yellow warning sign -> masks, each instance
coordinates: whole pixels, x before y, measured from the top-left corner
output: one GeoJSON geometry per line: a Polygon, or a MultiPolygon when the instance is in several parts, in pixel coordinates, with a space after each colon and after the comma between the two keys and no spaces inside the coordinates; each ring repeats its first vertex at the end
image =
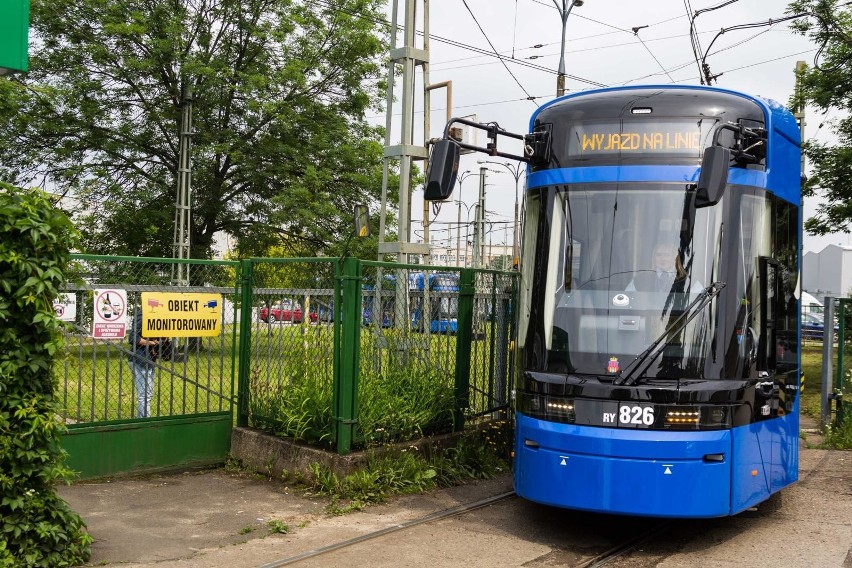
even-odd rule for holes
{"type": "Polygon", "coordinates": [[[146,338],[165,337],[214,337],[220,335],[222,320],[222,294],[202,293],[177,293],[143,292],[141,296],[142,302],[142,336],[146,338]]]}

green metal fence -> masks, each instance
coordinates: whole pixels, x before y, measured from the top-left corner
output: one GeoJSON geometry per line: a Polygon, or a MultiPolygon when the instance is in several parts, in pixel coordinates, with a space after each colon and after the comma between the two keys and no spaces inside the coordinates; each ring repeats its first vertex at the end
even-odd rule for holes
{"type": "Polygon", "coordinates": [[[240,411],[238,423],[336,449],[339,453],[383,443],[414,439],[425,435],[462,428],[465,422],[506,409],[511,385],[511,308],[516,276],[512,273],[372,262],[348,259],[251,259],[243,271],[243,288],[251,297],[243,296],[243,305],[252,305],[251,315],[244,311],[241,332],[240,411]],[[269,317],[273,305],[287,318],[269,317]]]}
{"type": "Polygon", "coordinates": [[[826,298],[824,317],[823,372],[821,403],[821,421],[823,425],[840,424],[849,419],[850,407],[850,397],[852,397],[852,298],[826,298]]]}
{"type": "Polygon", "coordinates": [[[70,429],[64,443],[71,456],[70,464],[86,477],[225,459],[235,406],[237,423],[345,453],[361,448],[455,430],[506,410],[512,383],[512,308],[517,278],[514,273],[322,258],[250,259],[238,263],[77,255],[72,283],[65,289],[76,306],[76,316],[65,325],[65,351],[55,368],[61,417],[70,429]],[[140,309],[144,293],[221,293],[222,305],[221,333],[214,338],[171,338],[173,351],[156,361],[149,416],[138,415],[139,395],[128,360],[132,352],[129,340],[93,338],[95,290],[122,290],[129,322],[140,309]]]}
{"type": "Polygon", "coordinates": [[[236,360],[237,282],[240,271],[240,263],[80,255],[74,255],[74,267],[61,307],[75,306],[76,314],[63,324],[65,350],[53,368],[57,383],[56,398],[62,408],[60,419],[70,428],[65,445],[71,457],[70,464],[88,477],[142,467],[165,467],[169,462],[184,463],[222,459],[227,450],[231,424],[236,360]],[[121,317],[126,323],[128,332],[136,312],[141,309],[141,295],[146,292],[159,293],[203,292],[221,295],[221,334],[207,338],[169,338],[172,349],[154,362],[153,386],[148,417],[138,415],[139,395],[129,362],[131,347],[128,338],[106,339],[93,337],[93,321],[95,317],[95,289],[123,290],[127,297],[121,317]],[[178,272],[185,279],[188,272],[188,285],[174,285],[178,272]],[[184,449],[173,445],[179,440],[188,444],[184,449]],[[161,438],[171,440],[165,444],[152,442],[161,438]]]}
{"type": "Polygon", "coordinates": [[[239,424],[248,425],[278,434],[314,443],[326,443],[331,437],[331,408],[334,365],[335,325],[335,298],[339,265],[338,260],[325,258],[305,259],[284,258],[280,259],[251,259],[244,261],[243,300],[240,353],[241,359],[241,394],[239,424]]]}

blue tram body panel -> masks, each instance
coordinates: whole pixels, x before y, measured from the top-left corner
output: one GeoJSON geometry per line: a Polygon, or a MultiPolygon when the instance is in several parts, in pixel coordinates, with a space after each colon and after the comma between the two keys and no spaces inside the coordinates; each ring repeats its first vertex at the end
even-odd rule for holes
{"type": "Polygon", "coordinates": [[[667,517],[713,517],[729,515],[730,507],[730,467],[731,432],[727,430],[697,433],[642,430],[624,430],[571,425],[539,420],[516,413],[516,437],[515,490],[523,498],[549,505],[591,511],[633,515],[667,517]],[[727,458],[721,462],[704,462],[705,454],[724,454],[727,458]],[[527,447],[524,443],[528,438],[541,444],[538,448],[527,447]]]}
{"type": "Polygon", "coordinates": [[[653,430],[615,429],[573,425],[540,420],[516,412],[516,434],[514,483],[517,494],[526,499],[548,505],[597,512],[656,517],[706,518],[736,514],[765,500],[773,493],[798,479],[798,443],[788,443],[798,430],[798,414],[726,430],[681,432],[653,430]],[[723,454],[723,461],[707,461],[704,456],[723,454]],[[537,447],[526,446],[526,439],[538,443],[537,447]]]}

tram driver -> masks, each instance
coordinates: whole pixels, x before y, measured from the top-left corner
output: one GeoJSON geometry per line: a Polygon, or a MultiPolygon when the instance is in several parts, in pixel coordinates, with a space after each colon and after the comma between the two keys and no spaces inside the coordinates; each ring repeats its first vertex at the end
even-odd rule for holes
{"type": "Polygon", "coordinates": [[[654,246],[652,257],[652,269],[638,271],[627,285],[625,291],[631,292],[635,291],[646,292],[668,293],[677,285],[681,287],[687,276],[676,248],[669,243],[661,242],[654,246]]]}

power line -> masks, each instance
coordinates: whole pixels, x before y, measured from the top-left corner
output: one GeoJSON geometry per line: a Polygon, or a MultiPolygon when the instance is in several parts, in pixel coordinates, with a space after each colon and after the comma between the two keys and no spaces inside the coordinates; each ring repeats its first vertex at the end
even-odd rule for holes
{"type": "MultiPolygon", "coordinates": [[[[815,52],[816,49],[807,50],[798,52],[751,64],[726,70],[719,74],[728,73],[745,69],[793,57],[815,52]]],[[[689,78],[684,79],[674,82],[677,83],[689,81],[693,81],[701,77],[694,76],[689,78]]]]}
{"type": "MultiPolygon", "coordinates": [[[[684,0],[684,6],[686,10],[686,14],[689,19],[690,26],[689,29],[689,33],[694,60],[699,70],[699,77],[703,77],[700,61],[699,54],[701,52],[700,45],[695,29],[695,17],[692,12],[691,5],[689,0],[684,0]]],[[[700,84],[704,84],[702,78],[700,84]]]]}
{"type": "MultiPolygon", "coordinates": [[[[506,58],[498,53],[493,52],[436,35],[430,33],[430,40],[477,53],[506,60],[518,65],[555,75],[557,71],[525,61],[521,60],[506,58]]],[[[322,4],[331,9],[337,11],[378,24],[380,24],[390,28],[391,24],[390,22],[381,18],[368,16],[364,14],[342,9],[334,5],[328,0],[316,0],[316,2],[322,4]]],[[[573,75],[566,75],[566,77],[574,80],[594,86],[603,87],[607,87],[607,85],[581,77],[573,75]]],[[[423,31],[414,30],[417,35],[423,36],[423,31]]],[[[398,26],[398,29],[404,30],[404,26],[398,26]]]]}
{"type": "MultiPolygon", "coordinates": [[[[499,54],[491,41],[478,21],[476,17],[468,5],[466,0],[462,0],[462,2],[476,24],[485,39],[491,47],[494,53],[499,56],[499,54]]],[[[527,96],[528,99],[535,104],[535,100],[524,87],[506,64],[501,56],[500,60],[504,67],[521,89],[527,96]]]]}
{"type": "Polygon", "coordinates": [[[635,33],[635,37],[639,40],[642,45],[648,52],[654,60],[663,71],[667,75],[669,79],[673,81],[673,79],[669,73],[662,64],[642,39],[639,35],[638,30],[635,33]]]}
{"type": "MultiPolygon", "coordinates": [[[[605,49],[635,45],[635,41],[604,45],[567,51],[566,54],[577,54],[592,51],[599,51],[605,49]]],[[[440,67],[440,71],[469,68],[494,64],[491,62],[481,63],[451,67],[440,67]]],[[[467,61],[475,59],[480,59],[480,56],[468,57],[448,60],[432,64],[433,71],[436,66],[462,61],[467,61]]],[[[674,35],[661,37],[644,40],[645,43],[675,39],[687,37],[683,34],[674,35]]],[[[547,57],[559,55],[558,53],[546,53],[537,57],[547,57]]],[[[707,32],[699,32],[702,34],[708,35],[714,33],[712,30],[707,32]]],[[[542,44],[542,47],[548,45],[553,44],[542,44]]],[[[571,42],[577,40],[567,40],[571,42]]]]}
{"type": "MultiPolygon", "coordinates": [[[[452,110],[471,108],[475,108],[513,102],[525,101],[529,99],[525,97],[521,98],[516,98],[510,99],[465,105],[454,105],[452,110]]],[[[376,115],[366,116],[367,119],[383,118],[387,115],[384,114],[380,115],[376,115]]],[[[548,97],[553,95],[542,95],[540,96],[534,96],[535,99],[548,97]]],[[[432,108],[431,111],[439,111],[446,110],[445,108],[432,108]]],[[[413,111],[413,115],[423,114],[423,111],[413,111]]],[[[401,113],[394,113],[393,116],[400,116],[403,114],[401,113]]]]}
{"type": "MultiPolygon", "coordinates": [[[[765,21],[746,24],[735,25],[728,28],[722,28],[714,37],[702,57],[701,68],[708,84],[718,76],[711,75],[709,67],[706,60],[713,45],[718,38],[725,33],[732,31],[767,26],[773,26],[774,24],[799,18],[808,15],[806,12],[775,19],[771,18],[765,21]]],[[[730,0],[728,4],[733,2],[737,0],[730,0]]]]}
{"type": "MultiPolygon", "coordinates": [[[[659,60],[645,43],[638,35],[638,30],[643,28],[650,27],[650,25],[636,27],[631,30],[629,30],[590,18],[579,14],[575,14],[575,17],[596,23],[603,26],[611,28],[618,31],[634,35],[657,63],[664,72],[666,70],[659,60]]],[[[540,0],[532,0],[536,3],[543,4],[540,0]]],[[[729,0],[733,2],[738,0],[729,0]]],[[[669,21],[672,19],[664,20],[665,21],[669,21]]],[[[671,18],[673,19],[678,19],[679,18],[671,18]]],[[[673,80],[670,76],[669,78],[673,80]]]]}
{"type": "MultiPolygon", "coordinates": [[[[721,49],[714,53],[719,53],[733,48],[748,42],[771,30],[771,28],[762,31],[741,41],[721,49]]],[[[664,71],[671,81],[675,82],[669,74],[671,72],[677,71],[690,65],[694,62],[690,60],[684,63],[680,64],[668,69],[668,73],[664,71]]],[[[636,78],[631,79],[621,84],[625,85],[631,82],[658,75],[661,73],[653,73],[636,78]]]]}

